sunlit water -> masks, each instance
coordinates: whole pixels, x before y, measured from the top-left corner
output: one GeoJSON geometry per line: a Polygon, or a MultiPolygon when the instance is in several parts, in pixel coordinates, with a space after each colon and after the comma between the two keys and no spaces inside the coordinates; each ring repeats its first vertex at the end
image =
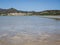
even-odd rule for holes
{"type": "Polygon", "coordinates": [[[38,16],[0,16],[0,45],[60,45],[60,20],[51,19],[45,18],[38,16]]]}

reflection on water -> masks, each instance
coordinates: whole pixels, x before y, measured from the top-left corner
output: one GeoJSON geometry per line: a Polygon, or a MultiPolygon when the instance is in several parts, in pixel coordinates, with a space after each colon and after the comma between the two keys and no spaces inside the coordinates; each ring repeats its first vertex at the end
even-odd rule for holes
{"type": "Polygon", "coordinates": [[[0,45],[60,45],[60,20],[51,19],[39,17],[37,16],[18,16],[20,17],[16,16],[1,16],[0,19],[0,45]]]}

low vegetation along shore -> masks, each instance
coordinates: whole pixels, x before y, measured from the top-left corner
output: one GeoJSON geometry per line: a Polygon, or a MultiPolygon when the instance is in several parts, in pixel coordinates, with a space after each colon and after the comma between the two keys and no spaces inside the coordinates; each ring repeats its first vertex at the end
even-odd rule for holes
{"type": "Polygon", "coordinates": [[[23,11],[15,9],[15,8],[3,9],[0,8],[0,16],[27,16],[32,15],[30,16],[35,15],[40,16],[40,15],[44,16],[45,15],[49,16],[48,15],[52,16],[55,15],[53,16],[57,15],[55,16],[60,15],[60,10],[47,10],[38,12],[34,11],[23,11]]]}

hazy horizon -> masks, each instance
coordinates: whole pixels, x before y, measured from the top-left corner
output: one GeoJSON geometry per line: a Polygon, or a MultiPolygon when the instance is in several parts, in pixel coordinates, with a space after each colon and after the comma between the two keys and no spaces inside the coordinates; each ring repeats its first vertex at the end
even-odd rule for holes
{"type": "Polygon", "coordinates": [[[50,10],[60,10],[60,0],[0,0],[0,8],[6,9],[10,8],[14,8],[19,10],[28,11],[37,11],[50,10]]]}

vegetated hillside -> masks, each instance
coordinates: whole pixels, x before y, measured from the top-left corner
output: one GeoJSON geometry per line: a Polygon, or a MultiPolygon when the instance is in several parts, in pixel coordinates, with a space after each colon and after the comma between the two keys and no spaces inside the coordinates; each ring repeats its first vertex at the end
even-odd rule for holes
{"type": "Polygon", "coordinates": [[[60,10],[47,10],[38,12],[33,11],[31,12],[33,16],[34,15],[60,15],[60,10]]]}
{"type": "Polygon", "coordinates": [[[0,15],[4,15],[4,16],[9,14],[10,13],[26,13],[26,11],[24,11],[18,10],[14,8],[4,9],[0,8],[0,15]]]}
{"type": "Polygon", "coordinates": [[[40,12],[41,15],[60,15],[60,10],[48,10],[40,12]]]}
{"type": "Polygon", "coordinates": [[[11,13],[16,13],[17,12],[18,14],[19,11],[13,8],[8,8],[10,9],[0,9],[0,14],[4,14],[11,13]]]}
{"type": "Polygon", "coordinates": [[[15,8],[3,9],[0,8],[0,15],[8,15],[10,13],[25,13],[31,15],[60,15],[60,10],[47,10],[38,12],[34,11],[23,11],[15,9],[15,8]]]}

